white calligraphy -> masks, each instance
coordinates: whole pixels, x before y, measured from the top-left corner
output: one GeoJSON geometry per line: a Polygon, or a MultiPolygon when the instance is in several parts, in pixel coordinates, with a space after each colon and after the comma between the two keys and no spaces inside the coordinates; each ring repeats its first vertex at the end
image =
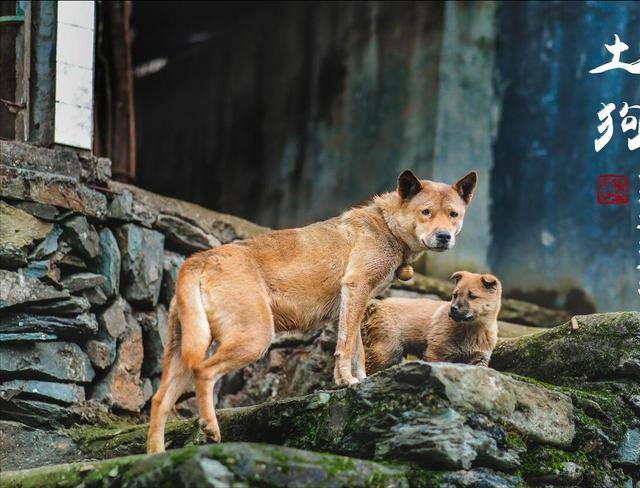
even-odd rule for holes
{"type": "MultiPolygon", "coordinates": [[[[640,148],[640,126],[639,115],[629,114],[630,110],[635,110],[640,111],[640,105],[628,105],[625,101],[617,114],[622,118],[620,125],[623,133],[631,131],[633,136],[627,139],[627,146],[630,151],[640,148]]],[[[614,131],[614,121],[612,115],[616,108],[615,104],[611,103],[606,104],[602,103],[603,108],[598,113],[598,117],[601,123],[596,127],[600,136],[594,140],[595,151],[598,152],[604,148],[612,138],[614,131]]]]}
{"type": "Polygon", "coordinates": [[[629,46],[620,40],[619,36],[616,33],[614,43],[613,45],[604,44],[605,48],[612,54],[612,58],[609,62],[599,66],[590,70],[589,73],[596,74],[615,69],[622,69],[632,74],[640,74],[640,59],[637,60],[631,63],[626,63],[621,61],[621,54],[629,49],[629,46]]]}

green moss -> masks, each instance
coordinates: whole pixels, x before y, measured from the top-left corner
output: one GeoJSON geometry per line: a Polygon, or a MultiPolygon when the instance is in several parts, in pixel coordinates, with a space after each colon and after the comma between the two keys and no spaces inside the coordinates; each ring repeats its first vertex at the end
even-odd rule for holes
{"type": "Polygon", "coordinates": [[[93,463],[79,463],[38,468],[14,473],[10,478],[0,478],[0,488],[12,488],[16,487],[25,488],[60,487],[68,487],[81,485],[88,486],[111,486],[133,465],[144,458],[144,456],[130,456],[126,457],[93,463]]]}
{"type": "Polygon", "coordinates": [[[525,441],[521,435],[516,431],[511,428],[505,428],[505,442],[507,446],[512,449],[517,451],[521,451],[526,450],[527,446],[525,441]]]}
{"type": "MultiPolygon", "coordinates": [[[[625,395],[640,394],[640,385],[630,381],[581,382],[574,380],[570,386],[556,386],[532,378],[509,373],[514,378],[540,387],[564,393],[571,398],[574,409],[576,433],[570,450],[563,450],[549,447],[529,446],[529,450],[521,456],[522,464],[518,471],[519,475],[528,479],[543,478],[559,470],[564,462],[573,462],[582,467],[586,478],[594,482],[600,482],[615,474],[604,467],[602,460],[613,455],[629,424],[635,416],[628,405],[623,400],[625,395]]],[[[529,440],[521,438],[507,426],[503,426],[507,433],[506,442],[517,447],[520,439],[525,446],[530,444],[529,440]]]]}
{"type": "Polygon", "coordinates": [[[406,476],[409,483],[409,486],[419,488],[435,488],[440,486],[444,473],[440,471],[429,470],[419,467],[416,465],[408,465],[406,468],[406,476]]]}
{"type": "Polygon", "coordinates": [[[629,424],[634,417],[632,410],[623,400],[623,395],[640,391],[640,387],[632,382],[595,382],[582,384],[577,387],[562,387],[560,390],[571,396],[574,406],[574,413],[576,420],[576,436],[574,442],[574,446],[583,450],[588,453],[592,452],[597,455],[602,456],[610,455],[619,443],[627,429],[629,424]]]}
{"type": "Polygon", "coordinates": [[[319,422],[321,416],[319,412],[306,412],[301,415],[295,416],[292,420],[291,427],[294,435],[290,437],[294,439],[290,446],[298,448],[308,449],[317,447],[317,438],[319,422]]]}
{"type": "MultiPolygon", "coordinates": [[[[103,459],[130,454],[143,454],[146,450],[146,438],[148,430],[148,425],[133,425],[122,422],[106,426],[80,426],[71,428],[66,431],[82,451],[87,458],[103,459]]],[[[205,440],[198,426],[197,420],[174,420],[167,423],[166,432],[166,437],[170,442],[171,448],[204,444],[205,440]]]]}
{"type": "Polygon", "coordinates": [[[588,453],[593,451],[600,455],[609,455],[614,447],[619,443],[634,415],[631,409],[623,400],[624,395],[635,395],[640,394],[640,386],[632,381],[574,382],[571,386],[560,386],[554,385],[528,377],[507,373],[516,379],[547,389],[563,393],[571,398],[574,408],[576,431],[573,447],[584,451],[588,453]],[[603,432],[612,442],[606,445],[602,444],[603,432]]]}
{"type": "Polygon", "coordinates": [[[83,426],[70,429],[68,431],[73,439],[80,447],[84,454],[90,457],[101,459],[113,457],[112,451],[127,453],[140,453],[144,452],[144,441],[145,435],[142,431],[140,426],[129,426],[118,429],[99,427],[89,427],[83,426]]]}
{"type": "Polygon", "coordinates": [[[589,464],[586,454],[579,452],[572,452],[546,446],[540,446],[530,450],[521,457],[521,464],[519,470],[519,474],[526,478],[536,478],[559,473],[566,462],[572,462],[587,468],[589,464]]]}
{"type": "Polygon", "coordinates": [[[330,475],[335,476],[339,475],[343,471],[355,469],[356,465],[355,465],[354,461],[346,457],[332,457],[322,458],[319,463],[330,475]]]}

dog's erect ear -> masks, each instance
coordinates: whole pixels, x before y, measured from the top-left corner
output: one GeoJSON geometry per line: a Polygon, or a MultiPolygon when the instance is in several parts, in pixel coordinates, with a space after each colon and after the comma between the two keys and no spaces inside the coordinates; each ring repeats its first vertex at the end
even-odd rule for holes
{"type": "Polygon", "coordinates": [[[452,186],[465,202],[467,204],[469,204],[472,198],[475,189],[477,184],[477,173],[474,171],[472,171],[460,179],[455,183],[452,186]]]}
{"type": "Polygon", "coordinates": [[[420,181],[411,170],[404,170],[398,178],[398,188],[397,190],[400,196],[403,200],[407,200],[419,193],[422,188],[420,181]]]}
{"type": "Polygon", "coordinates": [[[450,278],[453,282],[457,284],[461,279],[462,277],[462,273],[460,272],[456,272],[452,274],[450,278]]]}
{"type": "Polygon", "coordinates": [[[494,276],[490,275],[483,275],[481,278],[482,283],[485,288],[491,290],[495,290],[497,287],[497,280],[494,276]]]}

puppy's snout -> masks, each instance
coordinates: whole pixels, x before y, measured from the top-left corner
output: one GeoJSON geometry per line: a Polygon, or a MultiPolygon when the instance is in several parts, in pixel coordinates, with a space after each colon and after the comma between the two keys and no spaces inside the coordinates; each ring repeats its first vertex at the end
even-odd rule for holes
{"type": "Polygon", "coordinates": [[[473,317],[470,311],[462,307],[456,303],[450,305],[449,315],[454,321],[459,322],[463,322],[471,320],[473,317]]]}
{"type": "Polygon", "coordinates": [[[444,244],[448,244],[452,237],[450,232],[444,231],[440,231],[436,233],[436,238],[440,243],[444,244]]]}

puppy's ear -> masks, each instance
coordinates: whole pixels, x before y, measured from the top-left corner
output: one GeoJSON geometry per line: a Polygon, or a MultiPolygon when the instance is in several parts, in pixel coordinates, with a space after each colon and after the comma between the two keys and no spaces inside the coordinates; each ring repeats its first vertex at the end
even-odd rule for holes
{"type": "Polygon", "coordinates": [[[411,198],[417,194],[423,188],[419,180],[411,170],[404,170],[398,178],[398,186],[397,190],[402,200],[407,200],[411,198]]]}
{"type": "Polygon", "coordinates": [[[482,283],[485,288],[492,291],[496,289],[498,284],[497,278],[496,278],[492,275],[483,275],[481,278],[482,283]]]}
{"type": "Polygon", "coordinates": [[[474,171],[472,171],[460,179],[452,185],[455,191],[459,194],[466,204],[469,204],[472,198],[474,192],[477,185],[477,173],[474,171]]]}
{"type": "Polygon", "coordinates": [[[453,282],[457,284],[461,279],[462,277],[462,273],[460,272],[456,272],[452,274],[450,278],[453,282]]]}

